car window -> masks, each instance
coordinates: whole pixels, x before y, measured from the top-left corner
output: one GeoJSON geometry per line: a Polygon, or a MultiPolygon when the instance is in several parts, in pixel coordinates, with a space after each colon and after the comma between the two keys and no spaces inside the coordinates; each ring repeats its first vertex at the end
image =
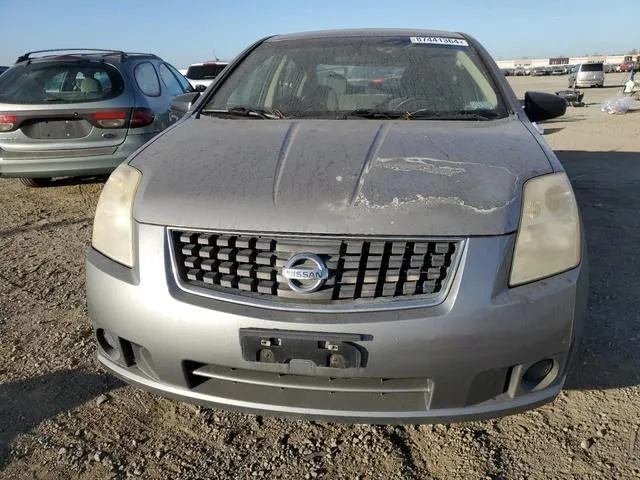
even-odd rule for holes
{"type": "Polygon", "coordinates": [[[493,80],[473,48],[464,41],[445,44],[418,41],[408,37],[365,37],[352,39],[343,38],[267,41],[255,49],[226,79],[205,108],[212,109],[225,109],[240,105],[276,110],[290,117],[344,118],[334,114],[361,109],[389,109],[409,113],[417,111],[441,114],[456,112],[491,111],[497,116],[506,116],[506,110],[498,94],[493,80]]]}
{"type": "Polygon", "coordinates": [[[229,107],[239,105],[258,105],[266,84],[264,79],[268,77],[269,73],[274,65],[275,57],[273,56],[261,61],[259,58],[247,60],[253,64],[253,60],[258,60],[257,64],[248,69],[249,71],[248,75],[240,79],[238,83],[234,84],[234,88],[230,91],[227,103],[229,107]]]}
{"type": "Polygon", "coordinates": [[[96,74],[94,74],[94,78],[100,82],[102,88],[105,89],[111,88],[111,81],[108,75],[105,74],[105,72],[96,72],[96,74]]]}
{"type": "Polygon", "coordinates": [[[114,66],[101,62],[86,60],[79,61],[48,61],[28,63],[17,65],[6,72],[0,78],[0,102],[14,104],[56,104],[93,102],[105,100],[117,97],[124,91],[124,81],[122,75],[114,66]]]}
{"type": "Polygon", "coordinates": [[[226,64],[215,64],[211,64],[193,65],[188,68],[186,75],[187,78],[194,80],[208,80],[215,79],[219,74],[226,66],[226,64]]]}
{"type": "Polygon", "coordinates": [[[274,73],[278,77],[278,82],[272,82],[268,85],[267,98],[267,103],[271,104],[278,99],[282,101],[287,98],[299,98],[307,81],[307,76],[305,71],[300,64],[291,58],[287,57],[279,63],[278,71],[274,73]]]}
{"type": "Polygon", "coordinates": [[[176,96],[182,94],[184,92],[177,79],[174,75],[164,64],[160,64],[158,68],[158,72],[163,83],[166,88],[172,96],[176,96]]]}
{"type": "Polygon", "coordinates": [[[174,73],[175,76],[180,84],[182,88],[185,93],[193,90],[192,86],[191,85],[187,79],[176,69],[172,66],[168,64],[164,64],[170,71],[174,73]]]}
{"type": "Polygon", "coordinates": [[[136,82],[143,93],[148,96],[159,96],[161,91],[160,83],[155,69],[150,62],[143,62],[136,66],[134,70],[134,75],[136,82]]]}
{"type": "Polygon", "coordinates": [[[593,64],[583,64],[581,68],[581,71],[586,72],[602,72],[603,70],[603,64],[597,63],[593,64]]]}
{"type": "Polygon", "coordinates": [[[54,92],[58,92],[62,91],[63,83],[68,73],[68,72],[64,71],[57,74],[52,77],[46,82],[44,87],[46,92],[52,93],[54,92]]]}

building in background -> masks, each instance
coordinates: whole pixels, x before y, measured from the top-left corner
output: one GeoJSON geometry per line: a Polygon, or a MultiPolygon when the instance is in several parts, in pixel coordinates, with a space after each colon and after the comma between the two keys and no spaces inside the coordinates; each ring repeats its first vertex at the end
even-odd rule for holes
{"type": "Polygon", "coordinates": [[[590,56],[568,57],[538,58],[536,59],[524,58],[509,60],[498,60],[496,62],[501,69],[511,69],[519,67],[528,68],[552,66],[576,65],[582,63],[594,63],[599,62],[616,65],[624,63],[640,62],[640,56],[636,55],[588,55],[590,56]]]}

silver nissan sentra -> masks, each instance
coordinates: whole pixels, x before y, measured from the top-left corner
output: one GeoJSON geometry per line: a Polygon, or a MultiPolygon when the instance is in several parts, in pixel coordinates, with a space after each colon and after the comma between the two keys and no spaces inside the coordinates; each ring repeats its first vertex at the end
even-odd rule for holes
{"type": "Polygon", "coordinates": [[[566,102],[551,94],[529,92],[520,103],[487,52],[470,36],[458,33],[418,30],[341,30],[274,36],[255,43],[236,58],[207,91],[177,97],[171,110],[180,120],[129,158],[108,179],[98,203],[86,267],[88,305],[99,347],[98,358],[111,372],[132,384],[171,397],[208,406],[267,414],[363,423],[450,422],[501,416],[533,408],[556,398],[566,378],[568,365],[579,344],[586,303],[587,282],[585,242],[574,193],[561,165],[532,123],[564,114],[566,102]]]}

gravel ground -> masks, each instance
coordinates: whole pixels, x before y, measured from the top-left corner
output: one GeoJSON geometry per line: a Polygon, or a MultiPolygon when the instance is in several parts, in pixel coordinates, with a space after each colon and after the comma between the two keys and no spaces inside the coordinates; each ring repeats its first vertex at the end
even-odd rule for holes
{"type": "MultiPolygon", "coordinates": [[[[291,421],[203,409],[169,400],[129,387],[102,371],[97,363],[83,293],[83,255],[90,238],[92,216],[103,179],[59,183],[47,189],[27,189],[15,180],[0,180],[0,478],[90,479],[134,477],[184,479],[211,478],[320,478],[545,479],[640,478],[640,288],[637,250],[640,228],[640,105],[625,115],[610,116],[600,111],[601,102],[618,91],[613,87],[586,91],[587,108],[570,108],[566,116],[547,124],[547,140],[558,153],[572,179],[582,210],[590,249],[591,293],[585,338],[564,392],[555,402],[534,411],[497,420],[454,425],[384,427],[291,421]]],[[[528,89],[555,91],[566,87],[566,77],[509,78],[518,94],[528,89]]],[[[623,75],[607,75],[607,84],[621,84],[623,75]]]]}

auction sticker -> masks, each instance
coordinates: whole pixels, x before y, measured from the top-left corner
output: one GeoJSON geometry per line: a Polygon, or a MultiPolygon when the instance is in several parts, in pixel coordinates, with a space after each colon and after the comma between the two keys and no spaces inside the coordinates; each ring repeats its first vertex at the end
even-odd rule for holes
{"type": "Polygon", "coordinates": [[[464,46],[468,46],[468,42],[466,40],[462,39],[446,37],[410,37],[411,43],[418,44],[436,44],[441,45],[464,46]]]}

